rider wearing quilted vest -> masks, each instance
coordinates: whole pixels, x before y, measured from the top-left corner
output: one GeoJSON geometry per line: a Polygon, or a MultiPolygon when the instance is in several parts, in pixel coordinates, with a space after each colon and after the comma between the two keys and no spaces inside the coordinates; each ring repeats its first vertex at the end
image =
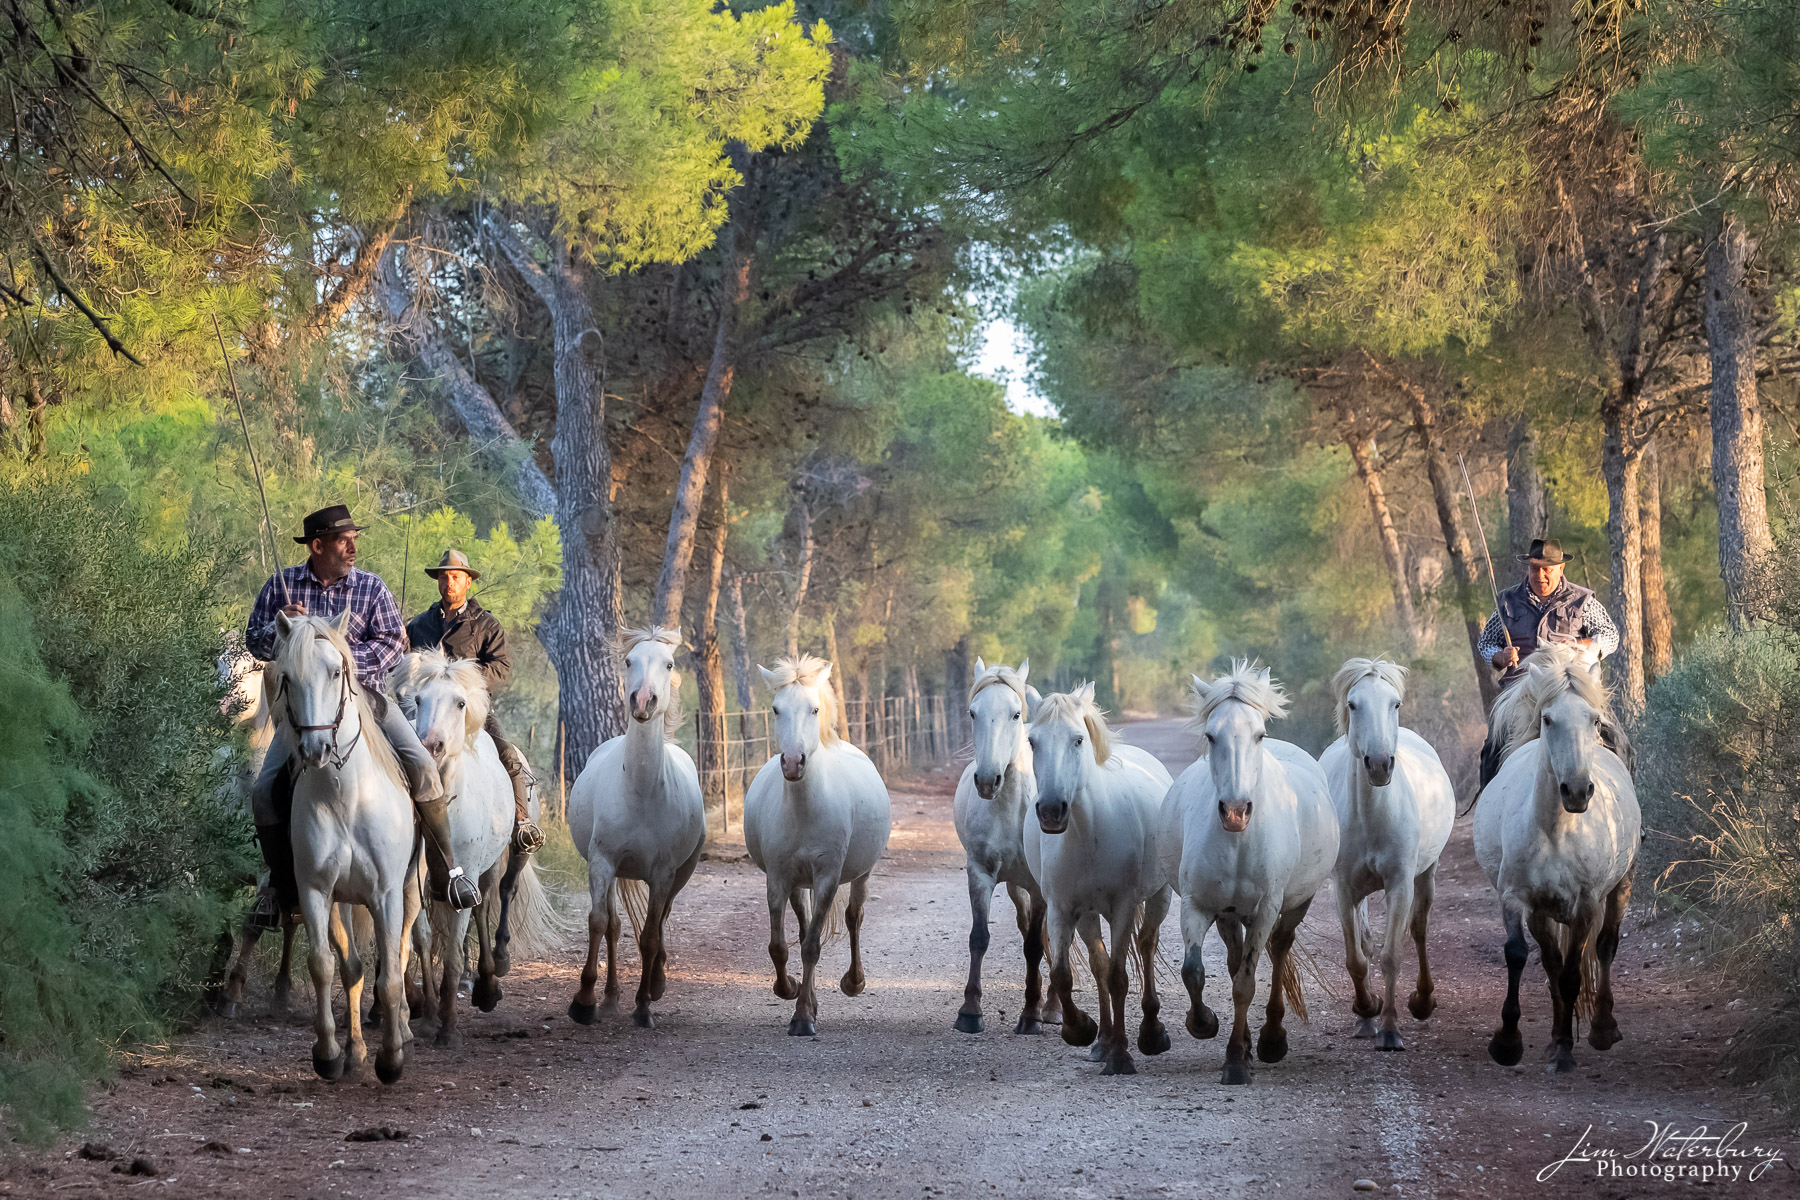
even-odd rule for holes
{"type": "MultiPolygon", "coordinates": [[[[266,663],[275,659],[277,646],[276,615],[334,617],[348,608],[352,615],[347,635],[359,678],[405,773],[422,833],[431,893],[460,910],[479,904],[479,892],[454,861],[448,821],[448,806],[435,763],[398,707],[381,691],[389,672],[404,651],[404,635],[395,598],[378,575],[355,568],[357,535],[366,528],[355,524],[346,505],[334,505],[308,515],[297,541],[310,549],[307,563],[281,570],[265,584],[248,621],[245,644],[253,656],[266,663]]],[[[289,826],[296,778],[290,764],[293,739],[281,722],[250,795],[257,836],[270,872],[269,883],[258,896],[251,919],[260,929],[278,929],[283,915],[299,903],[289,826]]]]}

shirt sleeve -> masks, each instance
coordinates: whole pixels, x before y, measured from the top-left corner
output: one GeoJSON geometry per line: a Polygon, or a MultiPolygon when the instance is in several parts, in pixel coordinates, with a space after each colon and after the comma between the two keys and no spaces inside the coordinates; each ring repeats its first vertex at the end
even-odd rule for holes
{"type": "Polygon", "coordinates": [[[1607,609],[1596,596],[1590,596],[1584,603],[1580,613],[1580,621],[1588,636],[1593,638],[1601,658],[1608,657],[1618,649],[1620,638],[1618,631],[1607,609]]]}
{"type": "Polygon", "coordinates": [[[245,641],[246,648],[258,661],[269,662],[275,658],[277,637],[276,618],[281,606],[278,599],[277,578],[272,576],[265,584],[258,596],[247,623],[245,641]]]}
{"type": "Polygon", "coordinates": [[[1497,609],[1488,619],[1478,640],[1477,650],[1484,663],[1491,666],[1494,655],[1498,653],[1504,648],[1502,623],[1497,609]]]}
{"type": "Polygon", "coordinates": [[[389,590],[382,586],[370,606],[362,636],[352,647],[360,678],[380,685],[384,683],[389,672],[405,651],[405,637],[397,602],[389,590]]]}
{"type": "Polygon", "coordinates": [[[510,678],[512,667],[506,634],[496,618],[491,618],[491,630],[483,645],[479,659],[490,694],[498,693],[505,687],[510,678]]]}

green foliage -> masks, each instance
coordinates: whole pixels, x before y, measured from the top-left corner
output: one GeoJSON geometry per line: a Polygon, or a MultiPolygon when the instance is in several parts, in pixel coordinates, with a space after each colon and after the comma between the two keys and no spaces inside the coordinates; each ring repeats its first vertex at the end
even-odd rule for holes
{"type": "Polygon", "coordinates": [[[0,564],[9,586],[0,603],[0,636],[6,639],[8,750],[0,759],[7,781],[0,807],[6,824],[7,886],[25,889],[0,948],[7,1061],[0,1078],[16,1124],[35,1135],[76,1118],[79,1083],[121,1039],[141,1035],[193,999],[233,895],[250,874],[247,828],[225,788],[227,730],[214,682],[219,630],[212,597],[217,568],[194,553],[156,546],[147,523],[128,507],[108,504],[79,476],[14,477],[0,487],[0,564]]]}

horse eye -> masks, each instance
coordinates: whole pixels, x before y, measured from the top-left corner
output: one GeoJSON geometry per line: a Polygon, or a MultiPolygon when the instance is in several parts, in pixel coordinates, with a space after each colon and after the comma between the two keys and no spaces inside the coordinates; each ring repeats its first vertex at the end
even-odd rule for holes
{"type": "Polygon", "coordinates": [[[1348,702],[1347,706],[1350,711],[1356,711],[1357,707],[1356,703],[1353,701],[1348,702]]]}
{"type": "Polygon", "coordinates": [[[458,700],[458,709],[466,709],[466,701],[458,700]]]}
{"type": "Polygon", "coordinates": [[[1255,739],[1259,744],[1265,740],[1266,734],[1262,732],[1258,732],[1256,735],[1255,739]]]}
{"type": "Polygon", "coordinates": [[[1080,747],[1084,741],[1083,737],[1078,735],[1074,739],[1073,743],[1076,747],[1080,747]]]}
{"type": "Polygon", "coordinates": [[[968,712],[968,716],[971,720],[975,719],[976,715],[973,709],[969,709],[968,712]]]}
{"type": "Polygon", "coordinates": [[[1017,721],[1021,719],[1021,715],[1018,711],[1011,714],[1011,720],[1017,721]]]}
{"type": "Polygon", "coordinates": [[[820,710],[817,706],[813,706],[811,710],[812,715],[819,715],[820,710]]]}

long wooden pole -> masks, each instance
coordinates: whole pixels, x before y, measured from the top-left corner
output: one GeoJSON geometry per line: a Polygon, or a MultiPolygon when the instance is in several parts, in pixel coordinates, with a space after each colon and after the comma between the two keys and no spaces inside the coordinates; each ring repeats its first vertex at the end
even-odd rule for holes
{"type": "Polygon", "coordinates": [[[285,578],[282,574],[281,562],[260,465],[247,424],[241,394],[235,381],[235,374],[222,335],[222,328],[215,312],[212,317],[218,342],[236,407],[261,502],[263,517],[263,530],[268,540],[275,574],[280,583],[285,608],[289,602],[285,578]]]}

